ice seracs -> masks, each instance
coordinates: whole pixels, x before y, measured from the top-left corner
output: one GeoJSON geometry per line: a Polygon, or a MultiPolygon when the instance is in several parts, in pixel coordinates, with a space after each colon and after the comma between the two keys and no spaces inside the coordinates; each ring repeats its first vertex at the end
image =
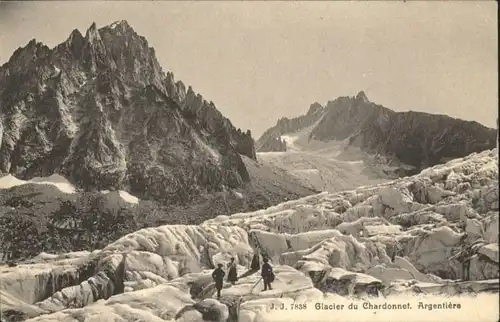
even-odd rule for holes
{"type": "MultiPolygon", "coordinates": [[[[403,298],[407,301],[436,301],[436,296],[478,293],[482,304],[496,302],[499,286],[497,231],[493,226],[498,222],[498,170],[497,150],[479,153],[435,167],[415,176],[341,192],[318,194],[257,211],[216,217],[198,226],[173,225],[142,229],[122,237],[101,250],[67,257],[44,255],[16,267],[0,266],[2,277],[7,288],[2,287],[2,311],[23,315],[29,321],[50,321],[99,315],[108,318],[184,321],[224,321],[228,318],[239,321],[277,321],[277,316],[267,308],[271,305],[306,305],[317,314],[314,303],[357,303],[361,309],[370,295],[370,303],[395,303],[403,298]],[[237,285],[224,285],[220,302],[215,299],[215,290],[210,277],[211,269],[218,263],[226,264],[231,256],[235,257],[240,278],[237,285]],[[248,268],[255,251],[270,258],[276,274],[273,290],[260,293],[261,285],[253,288],[261,276],[248,268]],[[473,250],[468,280],[462,281],[462,264],[453,256],[471,245],[473,250]]],[[[410,321],[415,321],[415,314],[399,310],[410,321]]],[[[294,313],[287,321],[299,319],[299,313],[294,313]]],[[[482,318],[493,312],[483,310],[482,318]]],[[[473,298],[463,297],[461,301],[473,301],[473,298]]],[[[377,316],[386,314],[377,310],[377,316]]]]}

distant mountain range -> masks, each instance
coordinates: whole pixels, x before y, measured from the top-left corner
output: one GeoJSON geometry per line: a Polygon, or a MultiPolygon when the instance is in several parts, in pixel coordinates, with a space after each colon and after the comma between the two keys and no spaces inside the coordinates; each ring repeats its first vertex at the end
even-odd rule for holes
{"type": "Polygon", "coordinates": [[[496,147],[497,130],[486,127],[476,122],[457,119],[444,115],[438,115],[412,111],[408,112],[396,112],[382,106],[369,101],[365,93],[361,91],[354,97],[341,97],[329,102],[324,106],[318,103],[312,104],[306,114],[292,119],[286,118],[279,119],[276,125],[265,132],[256,143],[257,152],[287,151],[287,143],[284,137],[308,128],[308,142],[317,141],[324,143],[333,142],[344,142],[346,148],[355,147],[370,155],[383,157],[393,164],[400,164],[398,175],[402,176],[415,174],[428,167],[443,163],[449,160],[496,147]]]}

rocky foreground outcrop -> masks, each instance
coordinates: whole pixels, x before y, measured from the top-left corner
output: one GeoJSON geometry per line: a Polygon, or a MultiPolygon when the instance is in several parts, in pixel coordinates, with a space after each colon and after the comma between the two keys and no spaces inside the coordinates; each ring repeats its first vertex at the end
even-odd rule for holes
{"type": "Polygon", "coordinates": [[[121,238],[102,249],[88,253],[70,253],[63,255],[41,254],[30,263],[19,264],[15,267],[0,266],[2,317],[5,321],[50,321],[91,319],[97,321],[140,319],[154,321],[276,321],[276,314],[269,310],[271,304],[313,307],[315,302],[333,303],[346,296],[361,298],[374,297],[381,301],[392,296],[436,294],[499,293],[498,246],[498,169],[497,149],[468,156],[428,169],[417,175],[384,184],[335,193],[324,193],[288,202],[260,211],[216,217],[199,225],[171,225],[142,229],[121,238]],[[225,285],[220,301],[216,301],[210,273],[216,263],[227,263],[231,255],[236,257],[240,278],[235,286],[225,285]],[[271,258],[276,274],[273,290],[262,292],[258,274],[248,269],[254,251],[271,258]],[[470,281],[461,281],[462,267],[455,253],[471,248],[470,281]]]}
{"type": "Polygon", "coordinates": [[[436,115],[412,111],[408,112],[396,112],[387,108],[369,101],[364,92],[360,92],[354,97],[341,97],[329,102],[323,107],[318,103],[314,103],[305,115],[290,119],[286,118],[279,119],[275,126],[269,129],[256,141],[257,152],[280,151],[286,151],[286,146],[278,144],[284,135],[289,135],[305,129],[309,129],[309,139],[322,142],[346,141],[349,147],[356,147],[369,154],[387,158],[389,163],[399,166],[399,176],[413,175],[428,167],[443,163],[452,159],[466,156],[472,153],[495,148],[498,130],[486,127],[476,122],[462,120],[443,115],[436,115]]]}

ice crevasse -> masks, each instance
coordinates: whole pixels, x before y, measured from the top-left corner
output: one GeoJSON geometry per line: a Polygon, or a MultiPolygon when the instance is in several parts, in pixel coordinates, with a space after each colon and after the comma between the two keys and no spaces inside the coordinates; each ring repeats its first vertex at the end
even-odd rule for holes
{"type": "Polygon", "coordinates": [[[421,174],[373,186],[335,193],[323,193],[288,202],[259,211],[216,217],[198,226],[172,225],[142,229],[122,237],[101,250],[57,255],[41,254],[29,263],[23,263],[14,267],[0,266],[2,281],[0,288],[3,316],[22,316],[29,321],[70,321],[84,318],[89,321],[126,320],[134,319],[150,321],[276,321],[276,315],[268,309],[271,304],[289,306],[307,303],[310,308],[318,301],[333,302],[348,296],[376,296],[378,300],[402,294],[445,294],[454,295],[469,292],[498,292],[498,162],[496,149],[478,153],[424,170],[421,174]],[[216,299],[210,275],[212,268],[218,263],[226,264],[233,255],[236,259],[240,278],[236,286],[225,285],[220,300],[216,299]],[[270,258],[276,274],[273,290],[261,292],[262,284],[255,286],[260,276],[248,269],[255,251],[270,258]],[[470,281],[461,281],[461,264],[451,257],[472,243],[474,251],[470,264],[470,281]]]}

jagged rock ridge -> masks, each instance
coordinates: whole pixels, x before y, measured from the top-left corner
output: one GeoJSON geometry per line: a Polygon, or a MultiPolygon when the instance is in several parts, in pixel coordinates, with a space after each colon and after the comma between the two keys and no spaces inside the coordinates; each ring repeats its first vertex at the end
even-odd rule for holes
{"type": "Polygon", "coordinates": [[[285,142],[281,139],[281,135],[288,133],[292,133],[304,128],[312,125],[321,117],[324,110],[323,106],[316,102],[310,106],[310,108],[306,114],[292,119],[285,117],[278,120],[276,126],[269,129],[264,132],[261,137],[256,143],[256,148],[258,152],[266,152],[273,151],[282,152],[287,151],[285,142]]]}
{"type": "Polygon", "coordinates": [[[223,191],[226,187],[235,188],[248,183],[250,178],[240,155],[255,159],[255,151],[251,135],[236,129],[214,106],[179,81],[175,82],[172,72],[165,75],[156,58],[154,49],[123,20],[98,30],[94,22],[84,35],[75,29],[66,41],[52,49],[33,40],[25,47],[15,51],[9,61],[0,68],[0,172],[10,173],[21,179],[28,179],[60,173],[85,190],[115,190],[125,188],[138,197],[172,203],[184,203],[204,191],[223,191]]]}
{"type": "Polygon", "coordinates": [[[395,112],[382,106],[369,101],[365,93],[361,92],[354,97],[339,97],[333,101],[329,101],[323,109],[318,103],[312,105],[307,114],[293,119],[280,119],[275,126],[266,131],[259,139],[256,144],[258,152],[275,151],[283,151],[283,147],[279,146],[275,149],[272,143],[282,135],[295,132],[309,126],[313,126],[310,131],[309,139],[325,142],[346,140],[350,146],[358,147],[371,154],[381,155],[414,168],[410,171],[406,171],[403,175],[410,175],[418,172],[427,167],[442,163],[454,158],[462,157],[474,152],[478,152],[496,147],[497,130],[485,127],[476,122],[462,120],[443,115],[437,115],[419,112],[395,112]]]}

